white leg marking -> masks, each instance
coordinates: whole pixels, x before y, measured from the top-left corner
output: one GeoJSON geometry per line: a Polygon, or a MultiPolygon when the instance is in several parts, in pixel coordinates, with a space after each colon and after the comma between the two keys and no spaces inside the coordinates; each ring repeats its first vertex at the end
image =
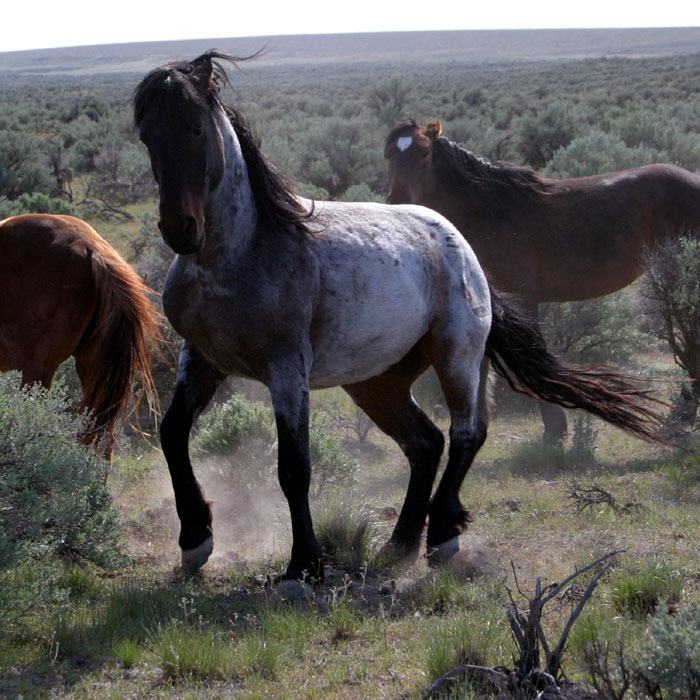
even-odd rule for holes
{"type": "Polygon", "coordinates": [[[182,567],[191,571],[198,571],[207,561],[213,550],[213,536],[209,536],[204,542],[194,549],[186,550],[181,550],[181,557],[182,567]]]}
{"type": "Polygon", "coordinates": [[[456,536],[451,539],[434,547],[430,547],[427,553],[429,561],[432,566],[444,564],[460,551],[459,540],[459,536],[456,536]]]}

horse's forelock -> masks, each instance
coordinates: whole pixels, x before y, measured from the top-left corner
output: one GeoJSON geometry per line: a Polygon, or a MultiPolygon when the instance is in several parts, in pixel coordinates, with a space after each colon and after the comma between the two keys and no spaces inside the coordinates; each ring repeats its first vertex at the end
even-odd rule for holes
{"type": "Polygon", "coordinates": [[[176,100],[186,98],[200,103],[205,99],[218,99],[219,90],[230,82],[227,72],[220,61],[225,60],[237,67],[237,62],[247,60],[252,57],[235,57],[215,50],[211,50],[190,61],[175,61],[154,69],[148,73],[136,88],[132,100],[134,111],[134,120],[137,127],[143,120],[150,104],[156,97],[176,100]],[[211,75],[205,91],[201,91],[200,87],[196,85],[196,69],[208,63],[211,68],[211,75]]]}
{"type": "Polygon", "coordinates": [[[155,69],[145,76],[135,90],[132,100],[135,126],[139,127],[154,100],[170,100],[174,102],[182,101],[185,97],[197,101],[202,101],[188,77],[192,70],[190,64],[173,64],[155,69]],[[190,69],[188,74],[188,65],[190,69]]]}
{"type": "Polygon", "coordinates": [[[417,122],[413,119],[407,119],[394,126],[390,131],[385,140],[385,149],[393,143],[398,138],[406,134],[403,132],[411,131],[418,126],[417,122]]]}

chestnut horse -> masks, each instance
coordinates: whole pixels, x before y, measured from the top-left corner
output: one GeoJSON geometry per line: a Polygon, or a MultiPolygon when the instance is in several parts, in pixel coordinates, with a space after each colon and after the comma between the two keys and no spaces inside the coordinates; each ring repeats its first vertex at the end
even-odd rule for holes
{"type": "MultiPolygon", "coordinates": [[[[538,302],[578,301],[603,296],[627,286],[644,272],[645,252],[666,239],[700,227],[700,176],[672,165],[651,165],[617,172],[565,180],[548,179],[530,170],[501,162],[491,163],[443,137],[439,121],[423,125],[409,119],[393,128],[386,138],[384,155],[390,172],[388,202],[395,204],[411,203],[424,205],[446,216],[468,240],[493,285],[498,289],[519,295],[536,319],[538,302]]],[[[560,438],[567,428],[563,412],[553,426],[549,420],[550,436],[560,438]]]]}
{"type": "Polygon", "coordinates": [[[83,392],[82,408],[87,414],[86,426],[79,439],[108,457],[112,454],[118,420],[125,414],[132,397],[132,385],[136,372],[140,373],[143,390],[151,403],[153,396],[150,362],[153,346],[159,335],[160,315],[148,297],[151,292],[118,253],[84,221],[70,216],[30,214],[8,218],[0,223],[0,371],[20,370],[23,384],[38,382],[49,388],[58,366],[72,355],[83,392]]]}
{"type": "Polygon", "coordinates": [[[652,438],[649,413],[638,400],[640,394],[617,375],[562,366],[546,349],[536,327],[517,317],[499,297],[492,294],[469,244],[445,218],[423,207],[310,201],[297,197],[288,181],[267,162],[240,113],[222,102],[220,89],[227,79],[221,60],[241,60],[215,52],[155,69],[142,80],[134,94],[134,116],[141,140],[147,147],[160,198],[160,232],[175,256],[163,293],[164,310],[176,331],[185,338],[173,400],[161,424],[161,442],[170,472],[181,526],[179,539],[184,567],[199,569],[213,551],[211,508],[194,474],[187,445],[192,424],[227,375],[244,376],[264,383],[270,392],[277,425],[279,481],[290,507],[293,544],[285,578],[323,577],[322,553],[313,530],[308,497],[311,469],[309,450],[309,390],[341,385],[378,426],[398,443],[410,462],[411,473],[406,497],[389,545],[399,553],[416,556],[427,515],[427,544],[433,561],[454,551],[455,540],[469,519],[459,500],[460,484],[486,437],[485,354],[501,370],[539,397],[587,410],[643,437],[652,438]],[[445,438],[411,398],[411,384],[432,364],[442,382],[451,416],[449,459],[438,487],[431,497],[445,438]]]}

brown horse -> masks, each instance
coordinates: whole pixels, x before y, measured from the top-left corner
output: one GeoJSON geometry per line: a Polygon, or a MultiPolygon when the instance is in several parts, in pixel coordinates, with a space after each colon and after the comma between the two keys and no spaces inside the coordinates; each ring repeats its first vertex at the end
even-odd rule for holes
{"type": "Polygon", "coordinates": [[[23,384],[39,381],[48,388],[60,364],[73,354],[83,393],[82,409],[88,413],[88,420],[80,441],[94,446],[106,457],[110,456],[115,441],[117,423],[130,405],[134,375],[138,370],[149,404],[154,399],[150,363],[153,346],[159,335],[160,315],[149,298],[150,290],[119,254],[84,221],[68,216],[30,214],[9,218],[0,223],[0,371],[21,370],[23,384]]]}
{"type": "MultiPolygon", "coordinates": [[[[652,165],[600,175],[564,180],[548,179],[530,170],[501,162],[493,163],[466,150],[443,137],[440,122],[421,125],[410,119],[394,127],[386,138],[384,155],[389,169],[389,202],[422,204],[446,216],[468,240],[494,287],[519,295],[535,319],[539,302],[579,301],[609,294],[631,284],[644,270],[644,253],[665,239],[700,226],[700,177],[673,165],[652,165]]],[[[562,438],[567,424],[559,408],[551,406],[557,417],[543,414],[548,435],[562,438]]]]}

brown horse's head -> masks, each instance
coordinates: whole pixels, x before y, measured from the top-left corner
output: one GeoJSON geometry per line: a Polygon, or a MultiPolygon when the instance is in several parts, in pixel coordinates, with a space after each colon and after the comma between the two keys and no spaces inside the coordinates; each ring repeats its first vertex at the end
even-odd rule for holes
{"type": "Polygon", "coordinates": [[[210,105],[218,90],[215,82],[211,56],[205,55],[192,62],[157,69],[144,78],[134,94],[134,113],[141,140],[147,147],[154,176],[158,184],[160,199],[160,215],[159,228],[166,243],[178,254],[190,254],[198,252],[204,244],[205,207],[209,194],[221,180],[225,167],[222,135],[210,105]]]}
{"type": "Polygon", "coordinates": [[[442,129],[439,122],[432,122],[426,125],[419,125],[413,119],[400,124],[393,129],[386,138],[384,155],[389,171],[389,191],[387,201],[392,204],[412,203],[419,204],[424,203],[431,179],[433,147],[434,141],[441,136],[442,129]]]}

